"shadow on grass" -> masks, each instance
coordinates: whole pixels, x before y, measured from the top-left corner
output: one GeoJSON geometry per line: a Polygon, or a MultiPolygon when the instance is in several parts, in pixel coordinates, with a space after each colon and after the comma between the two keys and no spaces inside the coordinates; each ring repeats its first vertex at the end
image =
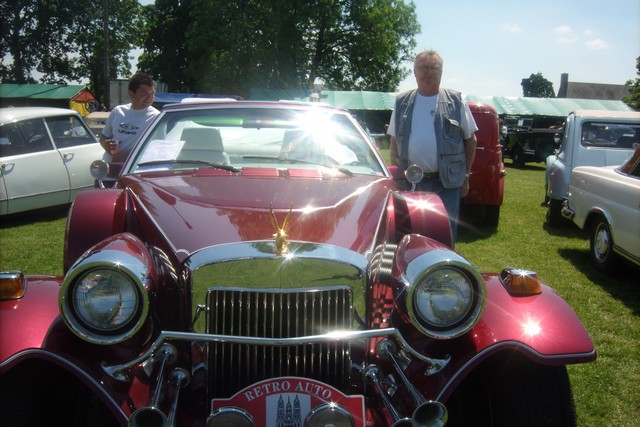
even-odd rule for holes
{"type": "Polygon", "coordinates": [[[522,166],[518,167],[513,165],[514,164],[510,161],[505,161],[504,164],[505,164],[505,168],[511,168],[520,170],[524,170],[539,171],[537,170],[545,171],[546,167],[545,163],[526,163],[522,166]]]}
{"type": "Polygon", "coordinates": [[[545,221],[542,225],[542,229],[550,235],[552,236],[568,238],[577,238],[584,239],[588,238],[587,233],[582,230],[570,220],[563,219],[559,225],[549,226],[545,221]]]}
{"type": "Polygon", "coordinates": [[[38,222],[45,222],[57,220],[67,216],[70,205],[63,205],[54,207],[47,208],[3,216],[0,222],[0,229],[4,229],[37,223],[38,222]]]}
{"type": "Polygon", "coordinates": [[[460,242],[469,243],[488,238],[497,233],[497,226],[494,226],[486,224],[486,213],[483,206],[475,205],[462,205],[460,215],[460,222],[458,240],[460,242]]]}
{"type": "Polygon", "coordinates": [[[613,297],[627,306],[636,316],[640,315],[640,285],[638,282],[639,270],[624,262],[620,261],[618,266],[614,272],[606,275],[595,270],[591,264],[588,251],[584,250],[563,248],[558,250],[559,255],[567,260],[573,265],[575,269],[581,272],[593,283],[599,286],[613,297]]]}

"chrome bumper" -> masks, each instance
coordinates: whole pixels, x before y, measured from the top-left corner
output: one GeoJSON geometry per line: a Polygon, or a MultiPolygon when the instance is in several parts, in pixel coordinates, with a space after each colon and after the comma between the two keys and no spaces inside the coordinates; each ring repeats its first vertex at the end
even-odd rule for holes
{"type": "Polygon", "coordinates": [[[568,200],[565,200],[562,207],[561,211],[561,215],[565,218],[570,220],[574,217],[575,213],[575,211],[568,206],[568,200]]]}

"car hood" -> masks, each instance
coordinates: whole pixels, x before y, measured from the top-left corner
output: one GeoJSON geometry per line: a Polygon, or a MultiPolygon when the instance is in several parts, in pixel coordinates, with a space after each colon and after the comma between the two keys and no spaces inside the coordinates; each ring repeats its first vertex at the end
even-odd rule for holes
{"type": "Polygon", "coordinates": [[[394,188],[393,178],[380,176],[332,174],[328,175],[306,170],[294,170],[282,171],[266,169],[238,174],[203,169],[192,173],[130,175],[122,181],[130,193],[155,224],[175,253],[187,256],[205,247],[233,242],[275,239],[276,228],[285,228],[287,239],[332,244],[363,253],[371,249],[384,209],[389,191],[394,188]]]}

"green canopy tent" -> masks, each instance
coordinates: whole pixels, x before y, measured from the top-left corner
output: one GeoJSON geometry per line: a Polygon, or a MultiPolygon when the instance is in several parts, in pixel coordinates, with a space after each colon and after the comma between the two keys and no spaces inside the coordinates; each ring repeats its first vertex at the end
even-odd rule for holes
{"type": "Polygon", "coordinates": [[[84,116],[95,109],[99,104],[93,95],[85,85],[43,84],[0,84],[0,104],[2,107],[13,106],[17,107],[22,106],[35,106],[65,108],[74,109],[84,116]]]}

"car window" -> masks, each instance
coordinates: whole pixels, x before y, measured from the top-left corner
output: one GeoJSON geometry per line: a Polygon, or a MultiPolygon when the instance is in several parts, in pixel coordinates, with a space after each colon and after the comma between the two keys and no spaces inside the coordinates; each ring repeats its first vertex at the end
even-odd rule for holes
{"type": "Polygon", "coordinates": [[[640,177],[640,146],[638,146],[630,157],[617,169],[623,174],[638,177],[640,177]]]}
{"type": "Polygon", "coordinates": [[[252,167],[301,168],[337,167],[352,173],[383,175],[383,167],[374,152],[370,141],[352,118],[345,114],[324,111],[264,108],[216,108],[169,112],[165,112],[143,143],[135,158],[134,170],[139,172],[154,168],[186,168],[203,167],[196,162],[230,166],[234,168],[252,167]],[[174,162],[161,163],[166,160],[174,162]]]}
{"type": "Polygon", "coordinates": [[[611,148],[630,149],[640,144],[640,124],[616,123],[597,121],[585,121],[582,126],[581,133],[581,144],[586,147],[611,148]]]}
{"type": "Polygon", "coordinates": [[[2,126],[0,133],[0,153],[2,157],[40,152],[53,149],[51,142],[42,119],[31,119],[13,123],[9,123],[2,126]]]}
{"type": "Polygon", "coordinates": [[[0,127],[0,157],[6,157],[21,154],[25,152],[25,144],[21,135],[15,123],[8,123],[0,127]]]}
{"type": "Polygon", "coordinates": [[[57,148],[63,148],[89,144],[95,143],[97,142],[90,131],[79,117],[75,116],[63,116],[59,117],[50,117],[46,119],[46,122],[57,148]]]}

